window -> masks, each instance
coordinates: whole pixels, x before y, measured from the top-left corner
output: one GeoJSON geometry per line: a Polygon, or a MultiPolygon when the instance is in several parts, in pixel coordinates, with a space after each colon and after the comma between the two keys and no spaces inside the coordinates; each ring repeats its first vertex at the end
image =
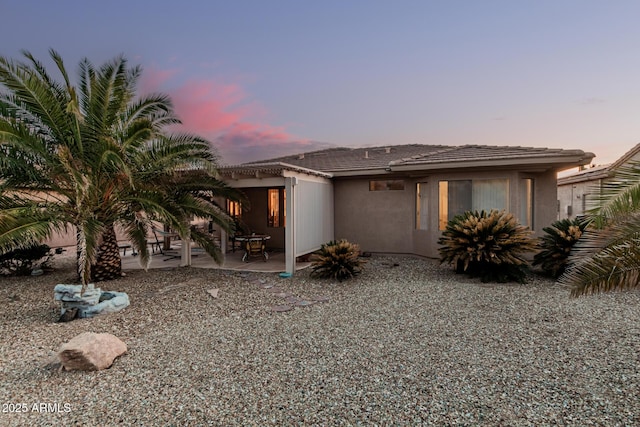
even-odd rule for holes
{"type": "Polygon", "coordinates": [[[500,210],[507,209],[509,196],[509,179],[487,179],[485,180],[466,180],[444,181],[439,181],[439,229],[444,230],[449,220],[467,211],[478,210],[476,211],[496,209],[500,210]]]}
{"type": "Polygon", "coordinates": [[[240,219],[242,211],[240,203],[235,201],[227,200],[226,204],[227,210],[227,212],[231,217],[240,219]]]}
{"type": "Polygon", "coordinates": [[[267,226],[276,228],[285,226],[286,219],[285,208],[286,198],[284,189],[268,189],[268,221],[267,226]]]}
{"type": "Polygon", "coordinates": [[[533,229],[534,219],[533,201],[534,183],[533,179],[528,178],[520,180],[520,216],[519,220],[520,224],[527,226],[533,229]]]}
{"type": "Polygon", "coordinates": [[[404,190],[404,180],[370,180],[369,191],[379,191],[400,190],[404,190]]]}
{"type": "Polygon", "coordinates": [[[427,183],[416,183],[416,229],[421,230],[427,230],[428,201],[427,183]]]}

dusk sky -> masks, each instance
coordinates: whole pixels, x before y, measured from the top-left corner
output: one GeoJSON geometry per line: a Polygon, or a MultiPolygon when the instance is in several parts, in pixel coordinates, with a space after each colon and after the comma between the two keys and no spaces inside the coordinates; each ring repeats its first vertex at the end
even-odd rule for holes
{"type": "Polygon", "coordinates": [[[186,129],[210,139],[222,155],[223,163],[232,164],[334,146],[375,146],[413,143],[454,145],[467,144],[510,145],[579,149],[596,153],[595,164],[611,163],[640,141],[640,2],[636,1],[346,1],[120,1],[99,2],[62,0],[58,1],[0,0],[0,55],[19,59],[22,48],[30,51],[53,70],[47,51],[51,47],[60,52],[73,75],[82,56],[99,65],[121,53],[144,68],[140,91],[169,93],[186,129]]]}

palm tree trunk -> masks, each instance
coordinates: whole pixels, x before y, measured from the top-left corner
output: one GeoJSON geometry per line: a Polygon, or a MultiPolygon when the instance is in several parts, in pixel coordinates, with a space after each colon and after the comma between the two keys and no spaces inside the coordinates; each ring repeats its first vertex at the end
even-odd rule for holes
{"type": "Polygon", "coordinates": [[[114,227],[109,225],[101,237],[101,243],[99,245],[95,263],[91,267],[91,279],[95,282],[120,278],[122,275],[122,268],[121,259],[114,227]]]}

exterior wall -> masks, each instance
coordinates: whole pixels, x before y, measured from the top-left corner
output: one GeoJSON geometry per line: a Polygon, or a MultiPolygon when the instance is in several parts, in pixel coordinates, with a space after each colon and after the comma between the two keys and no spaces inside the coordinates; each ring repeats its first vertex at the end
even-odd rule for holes
{"type": "MultiPolygon", "coordinates": [[[[369,191],[369,179],[345,179],[334,181],[335,236],[337,240],[343,238],[360,245],[362,251],[398,253],[409,253],[413,252],[412,237],[415,190],[410,180],[405,180],[405,190],[375,191],[369,191]]],[[[377,179],[386,179],[390,178],[385,176],[377,179]]]]}
{"type": "MultiPolygon", "coordinates": [[[[585,176],[580,177],[579,174],[568,176],[560,180],[561,181],[568,179],[575,182],[557,184],[558,200],[558,212],[557,219],[571,219],[585,214],[590,209],[597,207],[598,199],[603,183],[612,180],[610,176],[615,175],[615,171],[621,168],[627,167],[640,162],[640,143],[634,147],[634,148],[613,164],[606,167],[600,170],[597,175],[585,176]]],[[[592,173],[588,169],[581,173],[592,173]]]]}
{"type": "Polygon", "coordinates": [[[544,233],[543,228],[548,226],[557,220],[557,172],[553,171],[534,175],[534,177],[534,230],[534,237],[541,237],[544,233]]]}
{"type": "MultiPolygon", "coordinates": [[[[76,236],[76,230],[74,226],[69,226],[66,232],[55,232],[52,237],[43,242],[52,248],[65,247],[75,247],[77,243],[76,236]]],[[[127,240],[123,231],[118,227],[116,227],[116,236],[119,242],[123,242],[127,240]]]]}
{"type": "MultiPolygon", "coordinates": [[[[249,228],[253,232],[257,234],[266,234],[271,236],[271,238],[266,245],[270,249],[284,250],[285,246],[285,227],[268,227],[268,188],[280,188],[284,189],[284,185],[283,187],[245,188],[241,189],[247,196],[251,203],[250,210],[242,212],[242,220],[249,228]]],[[[281,199],[281,209],[285,209],[281,199]]]]}
{"type": "MultiPolygon", "coordinates": [[[[556,171],[540,173],[525,173],[517,171],[478,171],[471,174],[464,172],[444,172],[417,177],[405,178],[405,190],[369,191],[369,178],[334,180],[335,217],[335,238],[345,238],[360,245],[363,251],[397,253],[410,253],[435,258],[439,257],[437,242],[442,232],[439,228],[439,182],[443,180],[491,179],[509,179],[509,196],[508,209],[518,217],[520,216],[522,194],[519,183],[521,179],[529,178],[533,179],[533,225],[534,235],[540,235],[542,229],[556,220],[556,171]],[[416,226],[416,183],[421,183],[428,196],[427,230],[419,230],[416,226]]],[[[391,177],[378,177],[372,179],[394,179],[391,177]]]]}
{"type": "Polygon", "coordinates": [[[53,248],[63,247],[76,246],[76,239],[75,230],[70,228],[67,232],[55,232],[51,238],[47,239],[44,243],[53,248]]]}
{"type": "Polygon", "coordinates": [[[563,185],[558,185],[557,190],[558,196],[557,207],[558,205],[557,216],[558,219],[572,219],[578,216],[584,215],[586,211],[593,207],[592,202],[596,200],[596,196],[599,192],[599,188],[601,184],[601,180],[587,181],[563,185]]]}

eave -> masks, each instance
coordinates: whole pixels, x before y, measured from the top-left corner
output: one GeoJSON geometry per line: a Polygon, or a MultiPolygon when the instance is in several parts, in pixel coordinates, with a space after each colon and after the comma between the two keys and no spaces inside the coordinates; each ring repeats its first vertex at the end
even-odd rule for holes
{"type": "Polygon", "coordinates": [[[528,170],[547,171],[553,169],[559,171],[589,164],[594,156],[585,155],[587,156],[570,157],[566,156],[548,157],[515,158],[493,159],[468,159],[457,161],[437,161],[416,163],[390,164],[390,170],[400,172],[453,169],[492,168],[505,168],[512,169],[525,168],[528,170]]]}

